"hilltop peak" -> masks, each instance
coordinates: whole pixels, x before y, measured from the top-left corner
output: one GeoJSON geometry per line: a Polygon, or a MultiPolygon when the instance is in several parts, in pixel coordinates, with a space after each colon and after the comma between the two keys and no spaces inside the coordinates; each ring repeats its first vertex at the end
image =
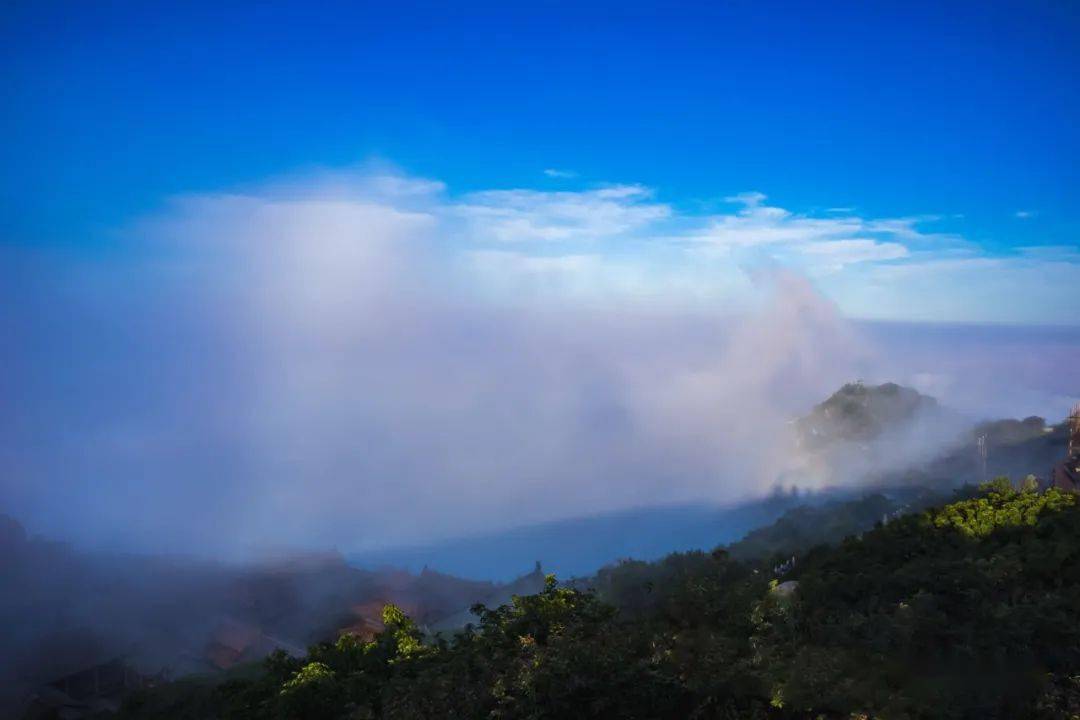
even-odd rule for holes
{"type": "Polygon", "coordinates": [[[799,445],[807,449],[819,449],[838,441],[870,442],[876,439],[884,433],[904,427],[915,421],[940,414],[941,408],[936,399],[920,393],[916,390],[890,382],[878,385],[868,385],[860,381],[845,384],[828,398],[814,407],[808,415],[796,421],[799,445]]]}

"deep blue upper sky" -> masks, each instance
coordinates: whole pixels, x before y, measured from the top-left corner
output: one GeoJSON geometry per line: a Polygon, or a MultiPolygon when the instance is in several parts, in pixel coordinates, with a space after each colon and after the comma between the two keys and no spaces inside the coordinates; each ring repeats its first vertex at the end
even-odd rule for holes
{"type": "Polygon", "coordinates": [[[1080,192],[1079,8],[1073,2],[883,3],[513,3],[230,3],[52,2],[9,2],[1,21],[4,234],[25,240],[115,221],[176,192],[214,188],[312,165],[338,165],[379,155],[415,173],[440,178],[456,189],[536,184],[541,168],[565,167],[592,178],[650,184],[675,203],[756,188],[796,210],[851,204],[870,214],[963,213],[969,236],[994,244],[1075,242],[1080,192]],[[1020,208],[1038,211],[1037,223],[1007,223],[1009,215],[1020,208]]]}

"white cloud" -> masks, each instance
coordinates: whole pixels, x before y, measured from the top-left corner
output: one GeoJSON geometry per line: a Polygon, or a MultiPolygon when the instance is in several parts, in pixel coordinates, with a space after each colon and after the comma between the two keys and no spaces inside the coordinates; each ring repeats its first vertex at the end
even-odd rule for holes
{"type": "Polygon", "coordinates": [[[447,210],[464,219],[474,240],[500,242],[588,242],[634,233],[672,214],[670,206],[650,201],[653,192],[641,185],[615,185],[610,187],[574,192],[547,192],[525,189],[483,191],[469,194],[447,210]]]}
{"type": "MultiPolygon", "coordinates": [[[[751,284],[746,270],[774,264],[803,272],[839,301],[847,314],[902,319],[908,315],[933,316],[936,311],[924,307],[924,298],[937,297],[938,319],[992,320],[1004,317],[1069,322],[1068,303],[1054,287],[1031,291],[1031,296],[1047,296],[1039,302],[1009,303],[997,298],[1000,278],[1045,269],[1050,276],[1075,269],[1080,260],[1062,248],[1030,248],[1008,257],[995,257],[958,235],[936,230],[947,214],[894,217],[864,217],[845,207],[833,207],[820,214],[800,213],[773,202],[761,191],[746,191],[723,198],[736,207],[727,212],[704,214],[688,211],[657,200],[653,190],[640,184],[622,184],[561,191],[515,188],[485,190],[456,196],[438,180],[413,178],[399,172],[335,173],[312,180],[279,184],[261,197],[378,205],[423,221],[439,241],[443,260],[469,269],[472,284],[486,296],[512,302],[527,296],[572,297],[575,301],[689,304],[742,302],[751,284]],[[905,298],[917,286],[919,298],[905,298]]],[[[338,207],[327,218],[348,212],[338,207]]]]}
{"type": "Polygon", "coordinates": [[[502,268],[507,268],[516,273],[531,273],[540,274],[574,272],[578,272],[599,261],[599,256],[583,254],[547,256],[537,256],[498,250],[481,250],[472,253],[472,257],[475,262],[502,268]]]}
{"type": "Polygon", "coordinates": [[[741,204],[749,208],[753,208],[762,204],[767,198],[766,194],[756,191],[748,191],[724,198],[725,202],[736,204],[741,204]]]}
{"type": "Polygon", "coordinates": [[[544,175],[551,178],[562,179],[569,179],[576,178],[578,174],[574,171],[551,168],[548,168],[543,170],[544,175]]]}
{"type": "Polygon", "coordinates": [[[909,244],[919,246],[934,244],[939,248],[956,244],[956,238],[936,233],[925,233],[917,226],[937,219],[933,217],[868,219],[844,213],[842,208],[831,209],[829,218],[795,214],[783,208],[765,204],[766,196],[758,191],[725,198],[744,205],[733,214],[711,216],[704,227],[686,234],[687,239],[710,246],[719,253],[744,262],[768,260],[790,264],[812,274],[836,272],[853,263],[894,261],[910,256],[909,244]]]}
{"type": "Polygon", "coordinates": [[[1014,213],[1014,217],[1020,219],[1029,219],[1034,217],[1037,213],[1033,211],[1023,210],[1019,210],[1014,213]]]}
{"type": "Polygon", "coordinates": [[[809,276],[851,316],[901,318],[912,316],[957,320],[1036,319],[1052,322],[1075,322],[1077,300],[1063,297],[1060,283],[1026,291],[1030,301],[1005,301],[1000,278],[1034,276],[1044,270],[1049,278],[1077,270],[1080,260],[1070,248],[1023,248],[1010,256],[993,256],[958,235],[936,230],[947,214],[894,217],[866,217],[839,206],[819,214],[797,212],[770,201],[762,191],[747,191],[723,198],[735,206],[726,212],[698,213],[660,202],[651,188],[637,184],[596,186],[579,190],[547,191],[529,188],[494,189],[455,195],[441,182],[399,172],[336,172],[305,180],[278,183],[248,195],[231,196],[236,204],[284,200],[310,203],[308,212],[321,217],[316,224],[345,223],[363,209],[373,220],[397,212],[438,240],[440,262],[467,269],[470,284],[486,297],[509,303],[542,295],[579,302],[690,305],[743,303],[753,283],[747,271],[762,266],[784,266],[809,276]],[[934,296],[937,311],[923,301],[934,296]]]}
{"type": "Polygon", "coordinates": [[[840,240],[816,241],[807,243],[800,247],[800,251],[805,255],[828,262],[833,270],[838,270],[851,263],[902,259],[910,254],[908,249],[901,244],[894,242],[878,242],[866,239],[844,239],[840,240]]]}

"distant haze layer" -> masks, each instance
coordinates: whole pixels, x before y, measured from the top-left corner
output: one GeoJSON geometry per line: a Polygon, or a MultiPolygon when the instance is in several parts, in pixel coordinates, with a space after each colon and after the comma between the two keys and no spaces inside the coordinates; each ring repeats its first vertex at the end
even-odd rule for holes
{"type": "Polygon", "coordinates": [[[110,247],[84,250],[9,248],[0,251],[0,321],[5,329],[0,426],[0,507],[36,532],[97,547],[237,556],[270,546],[364,549],[423,542],[557,519],[659,504],[735,501],[765,493],[792,461],[789,421],[850,379],[910,384],[973,416],[1042,414],[1058,419],[1080,391],[1080,329],[851,322],[806,274],[766,262],[728,267],[740,280],[707,297],[662,284],[663,293],[584,292],[563,282],[570,258],[522,260],[482,248],[516,229],[545,238],[596,216],[612,226],[649,220],[657,210],[626,208],[599,194],[593,207],[561,209],[568,216],[543,228],[482,196],[449,209],[429,197],[438,190],[406,177],[371,176],[345,190],[333,184],[269,187],[246,193],[188,197],[121,231],[110,247]]]}

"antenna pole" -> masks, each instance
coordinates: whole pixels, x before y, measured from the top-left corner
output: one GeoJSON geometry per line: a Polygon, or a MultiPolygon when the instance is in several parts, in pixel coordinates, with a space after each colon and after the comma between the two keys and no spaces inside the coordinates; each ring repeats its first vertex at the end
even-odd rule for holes
{"type": "Polygon", "coordinates": [[[987,437],[984,433],[977,438],[977,455],[979,463],[981,482],[985,483],[987,480],[987,460],[988,454],[987,437]]]}

